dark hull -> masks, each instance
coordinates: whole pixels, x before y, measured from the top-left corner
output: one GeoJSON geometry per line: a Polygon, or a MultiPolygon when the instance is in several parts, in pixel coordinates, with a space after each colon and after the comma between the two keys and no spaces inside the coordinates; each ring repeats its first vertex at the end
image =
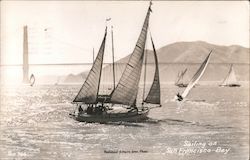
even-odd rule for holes
{"type": "Polygon", "coordinates": [[[181,88],[187,87],[187,84],[177,84],[175,85],[181,88]]]}
{"type": "Polygon", "coordinates": [[[238,84],[231,84],[227,85],[219,85],[222,87],[240,87],[242,85],[238,84]]]}
{"type": "Polygon", "coordinates": [[[145,120],[149,118],[147,116],[149,111],[147,108],[147,110],[135,112],[117,113],[111,113],[100,115],[91,115],[86,113],[78,114],[79,115],[70,114],[74,119],[81,122],[98,123],[118,122],[140,122],[145,120]]]}

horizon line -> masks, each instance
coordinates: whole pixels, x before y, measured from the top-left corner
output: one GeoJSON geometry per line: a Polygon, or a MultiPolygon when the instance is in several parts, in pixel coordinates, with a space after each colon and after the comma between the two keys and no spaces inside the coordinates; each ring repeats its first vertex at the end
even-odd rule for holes
{"type": "MultiPolygon", "coordinates": [[[[43,65],[43,63],[33,64],[29,64],[29,66],[65,66],[70,65],[74,66],[81,65],[91,65],[94,63],[88,62],[84,63],[53,63],[55,64],[51,63],[47,63],[49,64],[44,63],[43,65]]],[[[235,63],[233,62],[229,63],[231,62],[226,63],[220,62],[211,62],[208,64],[212,64],[227,65],[233,64],[242,65],[249,65],[250,63],[235,63]]],[[[183,62],[160,62],[157,64],[202,64],[198,62],[189,62],[191,63],[183,62]]],[[[1,64],[0,67],[10,67],[14,66],[18,67],[19,66],[23,66],[23,64],[1,64]]],[[[116,63],[115,61],[115,64],[128,64],[125,62],[120,62],[116,63]]],[[[110,64],[114,64],[111,62],[105,62],[107,63],[102,63],[107,65],[110,64]]],[[[151,62],[149,63],[146,64],[156,64],[151,62]]]]}

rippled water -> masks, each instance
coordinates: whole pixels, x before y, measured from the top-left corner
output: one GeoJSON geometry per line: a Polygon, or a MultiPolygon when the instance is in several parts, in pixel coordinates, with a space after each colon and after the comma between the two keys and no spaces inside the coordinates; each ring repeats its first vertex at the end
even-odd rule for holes
{"type": "Polygon", "coordinates": [[[78,122],[70,118],[68,115],[75,107],[70,103],[76,94],[80,86],[57,86],[37,86],[1,87],[1,124],[0,155],[1,159],[104,159],[134,159],[163,160],[167,159],[176,160],[214,159],[223,160],[245,160],[249,158],[249,98],[249,88],[245,87],[235,88],[222,88],[214,86],[199,86],[193,89],[189,96],[190,100],[180,105],[172,100],[178,88],[170,86],[163,86],[162,91],[162,107],[151,110],[149,116],[151,119],[144,123],[140,123],[90,124],[78,122]],[[188,146],[190,141],[194,146],[188,146]],[[191,153],[187,152],[188,148],[191,153]],[[198,100],[206,100],[205,102],[198,100]]]}

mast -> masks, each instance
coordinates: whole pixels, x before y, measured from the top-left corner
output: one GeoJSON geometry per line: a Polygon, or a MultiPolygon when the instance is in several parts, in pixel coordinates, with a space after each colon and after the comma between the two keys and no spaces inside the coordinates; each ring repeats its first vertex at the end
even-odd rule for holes
{"type": "Polygon", "coordinates": [[[147,57],[147,50],[145,50],[145,58],[144,67],[145,65],[144,72],[144,83],[143,90],[143,94],[142,101],[143,99],[142,103],[142,105],[145,97],[145,93],[146,79],[146,71],[147,57]]]}
{"type": "Polygon", "coordinates": [[[103,57],[105,49],[105,45],[107,32],[107,25],[105,29],[105,34],[104,39],[102,45],[103,50],[101,51],[103,51],[102,55],[102,59],[100,65],[100,71],[99,75],[98,86],[96,95],[97,99],[96,97],[97,100],[99,91],[100,87],[100,84],[102,72],[103,61],[103,57]]]}
{"type": "Polygon", "coordinates": [[[23,83],[29,83],[29,76],[28,78],[29,71],[28,56],[28,27],[26,26],[24,26],[23,31],[23,83]]]}
{"type": "Polygon", "coordinates": [[[141,31],[136,43],[135,47],[130,57],[119,81],[117,85],[111,94],[111,102],[117,104],[122,104],[132,106],[136,100],[139,87],[139,83],[140,79],[144,56],[145,44],[147,36],[147,33],[149,20],[151,9],[152,2],[150,0],[150,3],[141,31]]]}
{"type": "Polygon", "coordinates": [[[113,89],[115,89],[115,70],[114,57],[114,47],[113,34],[113,26],[111,26],[111,30],[112,42],[112,58],[113,72],[113,89]]]}

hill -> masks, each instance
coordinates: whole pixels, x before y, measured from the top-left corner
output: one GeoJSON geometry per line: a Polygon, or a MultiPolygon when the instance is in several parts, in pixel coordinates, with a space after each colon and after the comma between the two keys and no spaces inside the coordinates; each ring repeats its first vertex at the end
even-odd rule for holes
{"type": "MultiPolygon", "coordinates": [[[[157,53],[160,65],[160,72],[161,82],[172,83],[174,82],[176,78],[179,71],[188,67],[187,76],[191,78],[205,58],[211,50],[213,51],[210,62],[206,71],[201,81],[222,81],[228,72],[230,64],[234,64],[234,68],[236,73],[237,79],[240,81],[249,81],[249,49],[241,46],[236,45],[226,46],[221,46],[201,41],[197,41],[193,42],[177,42],[163,47],[158,49],[157,53]]],[[[148,83],[151,81],[154,70],[154,61],[152,51],[147,51],[148,55],[147,76],[148,83]]],[[[121,59],[116,62],[116,79],[119,79],[123,70],[124,70],[125,64],[128,60],[130,55],[129,55],[121,59]]],[[[102,78],[102,82],[106,83],[112,82],[112,76],[110,76],[112,69],[112,65],[106,65],[103,69],[102,78]]],[[[77,82],[82,81],[81,74],[87,75],[87,72],[84,72],[77,75],[69,75],[65,78],[65,82],[77,82]]]]}

